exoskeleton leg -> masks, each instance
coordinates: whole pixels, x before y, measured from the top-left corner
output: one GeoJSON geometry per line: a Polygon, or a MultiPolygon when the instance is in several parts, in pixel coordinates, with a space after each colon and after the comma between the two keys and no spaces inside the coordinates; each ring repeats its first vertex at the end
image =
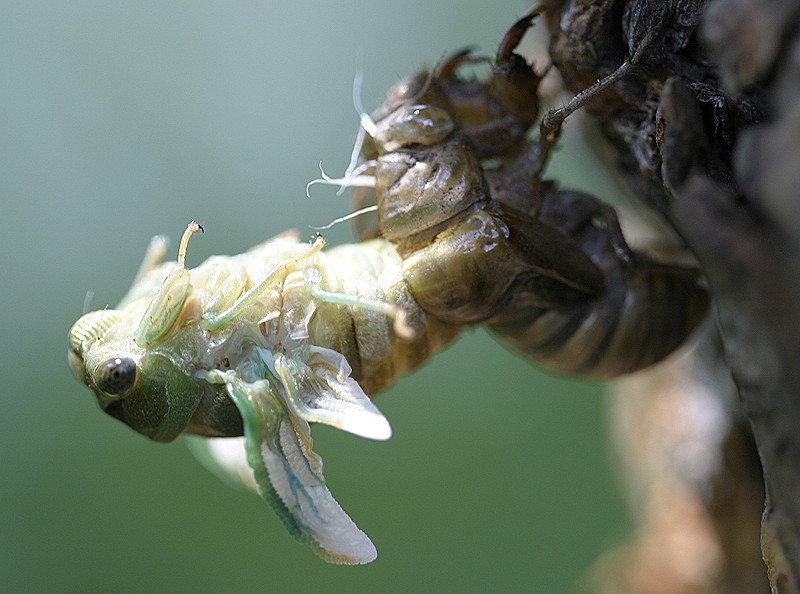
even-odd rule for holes
{"type": "Polygon", "coordinates": [[[472,143],[477,157],[482,159],[506,154],[516,149],[538,116],[539,108],[538,87],[545,73],[537,73],[524,57],[514,51],[541,10],[537,8],[514,23],[506,33],[499,45],[490,81],[480,85],[458,82],[454,74],[456,67],[468,60],[468,56],[458,53],[447,62],[440,75],[441,82],[448,95],[450,112],[464,128],[472,143]],[[470,125],[468,113],[481,113],[486,121],[477,125],[470,125]],[[472,106],[469,110],[461,106],[472,106]]]}
{"type": "Polygon", "coordinates": [[[617,211],[611,206],[585,193],[574,191],[558,191],[545,198],[540,217],[543,221],[553,225],[569,237],[577,237],[583,228],[589,225],[603,229],[607,235],[610,244],[619,260],[630,265],[635,257],[634,253],[628,245],[621,228],[617,211]]]}
{"type": "Polygon", "coordinates": [[[540,124],[540,141],[553,146],[559,137],[563,123],[568,116],[585,105],[598,94],[627,76],[638,63],[646,52],[655,37],[656,30],[652,30],[649,34],[644,37],[633,55],[622,63],[618,68],[594,84],[577,94],[565,105],[560,108],[554,109],[545,114],[540,124]]]}
{"type": "Polygon", "coordinates": [[[533,122],[538,115],[539,104],[538,95],[538,87],[545,73],[537,74],[527,60],[514,51],[527,31],[533,25],[533,19],[541,13],[542,9],[536,8],[513,24],[505,34],[499,45],[493,70],[492,81],[492,86],[500,101],[505,112],[522,121],[533,122]]]}

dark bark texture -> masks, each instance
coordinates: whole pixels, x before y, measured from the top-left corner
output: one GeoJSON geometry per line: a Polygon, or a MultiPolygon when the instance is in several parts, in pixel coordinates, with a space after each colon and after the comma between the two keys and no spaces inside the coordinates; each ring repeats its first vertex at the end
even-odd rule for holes
{"type": "Polygon", "coordinates": [[[590,101],[586,108],[602,135],[602,150],[613,155],[610,165],[634,195],[664,215],[699,260],[713,294],[713,314],[723,356],[737,387],[741,411],[749,422],[763,470],[766,499],[761,528],[761,549],[771,587],[776,592],[800,592],[800,214],[795,211],[800,201],[800,2],[787,0],[575,0],[549,3],[550,55],[570,91],[579,93],[636,56],[631,72],[590,101]]]}

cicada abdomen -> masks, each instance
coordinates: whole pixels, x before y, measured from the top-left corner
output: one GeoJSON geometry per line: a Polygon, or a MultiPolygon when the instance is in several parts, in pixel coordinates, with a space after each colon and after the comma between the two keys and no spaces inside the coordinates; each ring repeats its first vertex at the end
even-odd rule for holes
{"type": "Polygon", "coordinates": [[[391,433],[389,423],[366,396],[392,383],[397,375],[413,368],[455,337],[459,329],[427,315],[416,305],[401,272],[402,260],[390,243],[380,240],[320,252],[321,238],[310,247],[287,233],[235,257],[213,257],[190,271],[183,266],[186,244],[197,226],[191,224],[182,241],[177,264],[157,265],[163,256],[164,240],[154,241],[130,292],[119,307],[85,314],[69,332],[69,362],[78,377],[93,390],[102,409],[152,440],[169,442],[182,433],[225,439],[207,441],[206,453],[218,459],[231,455],[222,444],[232,444],[245,454],[250,468],[244,472],[278,513],[290,532],[328,561],[339,563],[366,563],[376,558],[375,548],[338,505],[326,487],[320,458],[312,451],[309,423],[324,423],[371,439],[387,439],[391,433]],[[245,448],[227,438],[244,435],[245,448]]]}

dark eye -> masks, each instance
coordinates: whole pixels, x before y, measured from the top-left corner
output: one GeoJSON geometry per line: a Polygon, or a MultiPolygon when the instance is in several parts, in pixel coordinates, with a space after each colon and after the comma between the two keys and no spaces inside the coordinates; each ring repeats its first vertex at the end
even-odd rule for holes
{"type": "Polygon", "coordinates": [[[115,357],[106,361],[98,367],[96,374],[96,384],[99,389],[108,394],[112,395],[121,396],[127,393],[136,383],[138,372],[136,364],[133,359],[126,357],[115,357]]]}

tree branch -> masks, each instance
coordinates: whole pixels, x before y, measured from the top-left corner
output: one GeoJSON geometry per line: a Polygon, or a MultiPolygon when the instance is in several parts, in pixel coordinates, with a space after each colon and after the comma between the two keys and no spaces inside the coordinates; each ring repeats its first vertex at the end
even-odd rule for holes
{"type": "Polygon", "coordinates": [[[800,592],[800,212],[800,26],[800,5],[786,0],[713,0],[707,3],[654,0],[573,0],[552,31],[551,55],[573,93],[614,69],[606,50],[621,51],[610,39],[623,39],[624,57],[633,55],[647,32],[658,31],[657,40],[638,64],[637,72],[587,105],[614,151],[613,165],[639,197],[663,213],[699,259],[712,289],[715,321],[722,339],[724,355],[738,387],[742,411],[750,422],[763,468],[767,502],[762,524],[762,550],[773,592],[800,592]]]}

